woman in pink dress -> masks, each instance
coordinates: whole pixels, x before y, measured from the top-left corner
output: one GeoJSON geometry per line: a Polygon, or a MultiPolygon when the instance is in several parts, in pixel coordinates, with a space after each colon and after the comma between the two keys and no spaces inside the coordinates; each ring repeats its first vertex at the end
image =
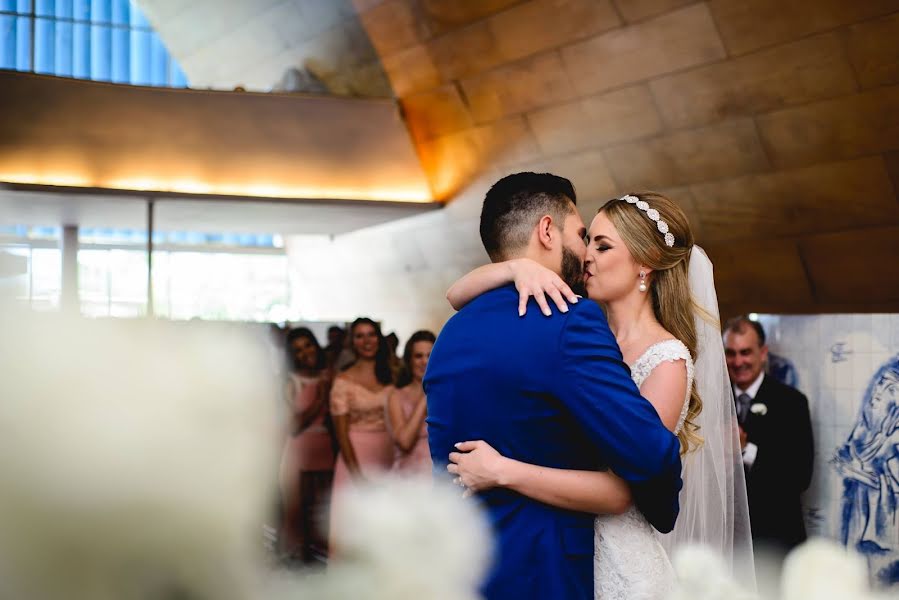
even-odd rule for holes
{"type": "MultiPolygon", "coordinates": [[[[393,444],[385,426],[385,409],[387,398],[394,389],[387,346],[377,323],[367,318],[358,318],[352,324],[350,330],[352,348],[357,360],[335,378],[331,391],[331,412],[339,450],[334,474],[333,491],[335,495],[352,482],[390,469],[393,457],[393,444]]],[[[330,536],[333,540],[335,526],[332,511],[330,536]]]]}
{"type": "Polygon", "coordinates": [[[398,381],[398,388],[388,397],[387,412],[387,426],[394,443],[393,471],[411,474],[430,474],[432,465],[428,443],[426,422],[427,403],[422,384],[429,357],[436,338],[432,332],[422,330],[413,334],[406,344],[403,357],[403,370],[398,381]]]}
{"type": "Polygon", "coordinates": [[[290,431],[282,453],[280,481],[284,511],[279,538],[280,551],[286,558],[304,561],[310,557],[310,546],[315,535],[316,510],[329,491],[335,459],[330,434],[325,425],[328,408],[327,385],[323,378],[325,361],[324,353],[312,332],[306,328],[296,328],[288,333],[286,343],[291,370],[287,382],[286,399],[291,412],[290,431]]]}

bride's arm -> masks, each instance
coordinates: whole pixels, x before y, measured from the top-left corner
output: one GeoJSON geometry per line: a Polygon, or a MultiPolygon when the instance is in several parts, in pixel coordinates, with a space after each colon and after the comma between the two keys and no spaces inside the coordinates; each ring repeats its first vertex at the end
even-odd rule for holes
{"type": "MultiPolygon", "coordinates": [[[[450,453],[448,471],[456,474],[469,491],[477,492],[496,487],[505,487],[542,502],[565,509],[601,514],[620,514],[632,504],[631,491],[626,482],[610,472],[582,471],[550,468],[526,463],[504,457],[484,441],[462,442],[457,446],[460,452],[450,453]]],[[[655,408],[665,426],[673,432],[678,422],[686,393],[687,377],[685,361],[680,360],[671,362],[666,361],[657,366],[642,384],[640,392],[655,408]]]]}
{"type": "Polygon", "coordinates": [[[541,310],[547,316],[552,314],[545,296],[550,296],[561,312],[568,312],[566,300],[571,303],[577,303],[577,297],[558,274],[534,261],[526,258],[522,258],[496,263],[491,263],[477,268],[465,275],[454,283],[447,292],[446,297],[454,309],[459,310],[476,297],[488,291],[513,282],[519,292],[519,315],[525,315],[528,297],[533,295],[541,310]]]}
{"type": "Polygon", "coordinates": [[[640,387],[640,394],[652,404],[666,428],[673,432],[679,420],[687,390],[687,372],[686,363],[682,360],[665,361],[655,367],[640,387]]]}
{"type": "Polygon", "coordinates": [[[495,487],[505,487],[544,503],[566,509],[597,514],[621,514],[631,505],[631,493],[628,484],[610,472],[583,471],[551,468],[526,463],[504,457],[483,440],[458,444],[459,452],[451,453],[447,470],[456,474],[471,494],[495,487]]]}

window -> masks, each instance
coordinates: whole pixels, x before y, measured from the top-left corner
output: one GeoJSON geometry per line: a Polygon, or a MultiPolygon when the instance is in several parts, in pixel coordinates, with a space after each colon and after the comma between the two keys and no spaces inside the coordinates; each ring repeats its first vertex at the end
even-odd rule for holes
{"type": "Polygon", "coordinates": [[[124,84],[172,87],[187,87],[188,83],[185,74],[174,60],[133,0],[0,0],[0,69],[6,69],[124,84]]]}
{"type": "MultiPolygon", "coordinates": [[[[247,321],[284,321],[289,314],[291,305],[287,258],[279,236],[266,234],[213,234],[194,232],[154,232],[153,262],[154,315],[177,320],[201,319],[247,321]]],[[[147,314],[147,275],[146,230],[83,228],[79,231],[78,280],[81,314],[91,317],[138,317],[147,314]]],[[[0,293],[13,297],[36,310],[56,310],[60,306],[61,278],[60,228],[47,227],[0,226],[0,253],[13,268],[6,275],[0,270],[0,293]]]]}

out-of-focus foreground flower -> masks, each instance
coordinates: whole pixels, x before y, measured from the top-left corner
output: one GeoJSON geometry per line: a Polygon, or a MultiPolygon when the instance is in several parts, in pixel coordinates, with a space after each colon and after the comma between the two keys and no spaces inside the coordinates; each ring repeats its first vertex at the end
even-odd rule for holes
{"type": "MultiPolygon", "coordinates": [[[[779,589],[780,600],[884,600],[887,596],[871,590],[864,560],[861,556],[826,538],[812,538],[789,554],[784,564],[779,589]]],[[[763,600],[775,600],[757,596],[740,587],[725,570],[723,562],[713,553],[701,547],[682,548],[675,557],[674,565],[679,581],[678,589],[671,600],[715,600],[759,598],[763,600]]]]}
{"type": "Polygon", "coordinates": [[[269,571],[262,559],[262,524],[273,501],[278,453],[283,438],[274,413],[278,394],[264,330],[254,336],[246,326],[202,323],[91,321],[53,316],[1,313],[0,367],[0,598],[20,600],[243,600],[397,598],[472,599],[489,559],[489,533],[473,502],[461,500],[457,489],[436,488],[429,480],[376,481],[336,503],[342,513],[341,557],[323,574],[308,575],[269,571]]]}

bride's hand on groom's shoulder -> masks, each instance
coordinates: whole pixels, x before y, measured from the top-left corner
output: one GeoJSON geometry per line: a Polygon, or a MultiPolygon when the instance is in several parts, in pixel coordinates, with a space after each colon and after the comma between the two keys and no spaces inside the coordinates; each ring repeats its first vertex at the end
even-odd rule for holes
{"type": "Polygon", "coordinates": [[[480,440],[457,443],[456,448],[460,451],[450,453],[447,469],[450,473],[457,475],[455,482],[465,488],[464,496],[469,496],[475,493],[503,485],[503,475],[507,460],[485,441],[480,440]]]}
{"type": "Polygon", "coordinates": [[[548,316],[552,314],[548,299],[553,301],[559,310],[564,313],[568,311],[568,303],[578,303],[578,297],[557,273],[528,258],[521,258],[508,261],[508,265],[516,288],[519,293],[519,316],[525,316],[527,308],[528,298],[533,295],[544,316],[548,316]]]}

